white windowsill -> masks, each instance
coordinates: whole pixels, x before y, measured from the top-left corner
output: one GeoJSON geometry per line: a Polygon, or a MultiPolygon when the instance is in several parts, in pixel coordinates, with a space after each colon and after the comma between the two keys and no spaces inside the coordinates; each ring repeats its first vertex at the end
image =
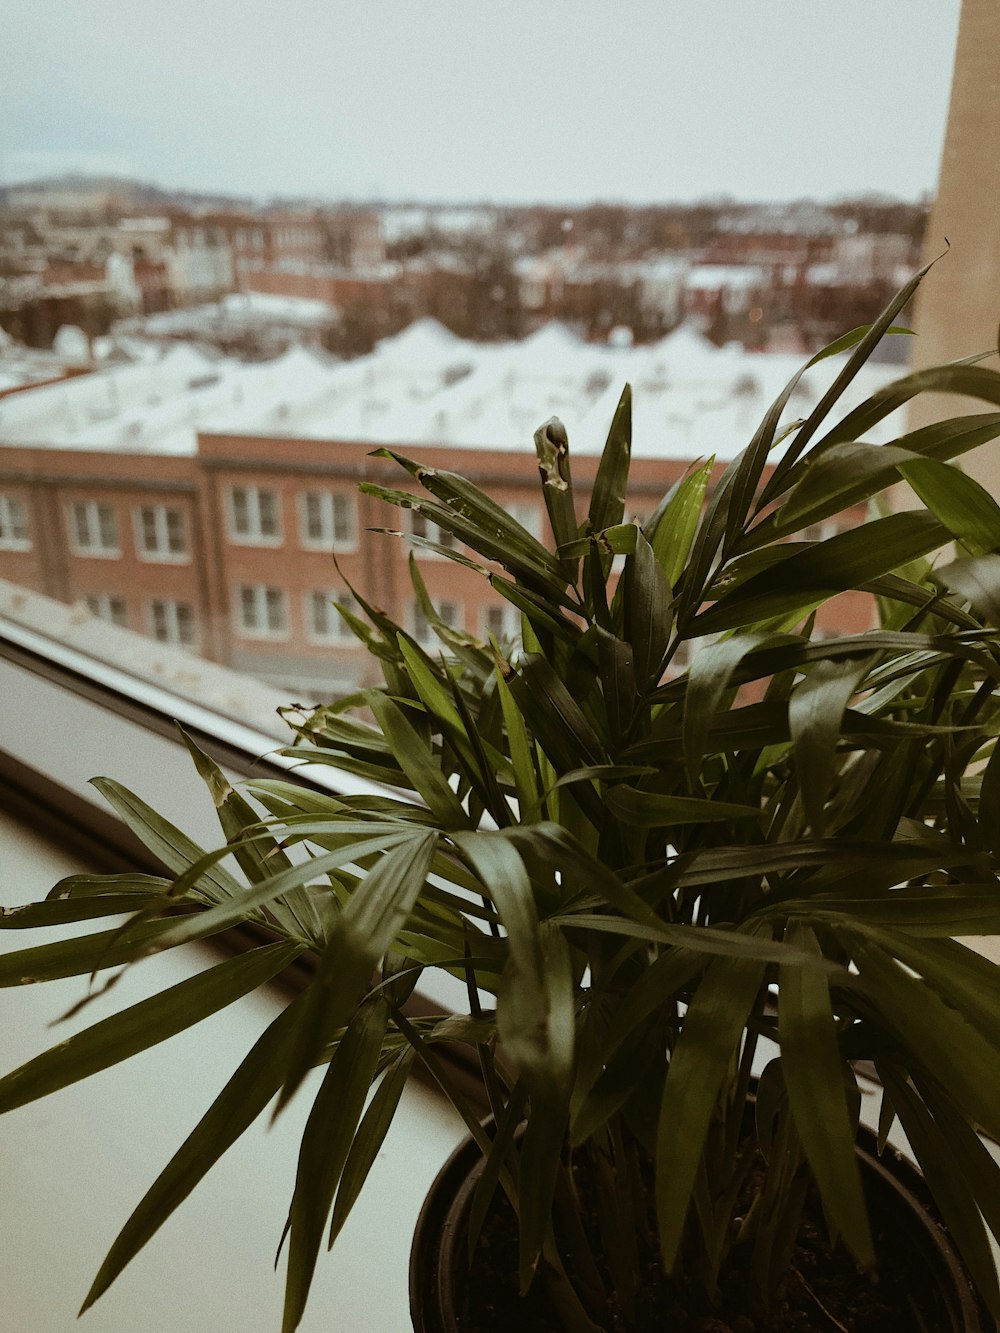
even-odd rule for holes
{"type": "MultiPolygon", "coordinates": [[[[210,1329],[225,1333],[273,1333],[281,1324],[284,1257],[275,1274],[272,1265],[294,1183],[298,1139],[318,1083],[318,1070],[275,1125],[268,1129],[269,1112],[228,1152],[79,1325],[74,1318],[98,1267],[119,1229],[283,1002],[271,992],[252,996],[138,1057],[3,1117],[5,1172],[0,1212],[5,1240],[0,1260],[6,1328],[61,1333],[81,1329],[102,1333],[170,1333],[210,1329]]],[[[407,1271],[410,1236],[425,1193],[439,1166],[465,1132],[453,1110],[422,1087],[411,1084],[364,1193],[332,1254],[321,1253],[302,1333],[326,1333],[333,1329],[401,1333],[409,1329],[407,1271]]],[[[85,977],[7,990],[0,1039],[0,1072],[5,1073],[73,1032],[218,960],[207,948],[155,956],[130,971],[113,991],[67,1023],[51,1030],[47,1025],[85,993],[85,977]]],[[[5,902],[40,899],[60,876],[88,868],[0,813],[0,860],[6,868],[5,902]]],[[[7,931],[0,934],[0,949],[24,948],[52,937],[48,932],[7,931]]]]}

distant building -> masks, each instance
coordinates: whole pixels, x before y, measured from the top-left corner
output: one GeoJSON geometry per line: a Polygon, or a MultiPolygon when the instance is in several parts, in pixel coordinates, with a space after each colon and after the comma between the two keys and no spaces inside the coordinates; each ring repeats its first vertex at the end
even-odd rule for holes
{"type": "MultiPolygon", "coordinates": [[[[448,547],[449,536],[358,490],[360,480],[409,489],[400,468],[372,452],[381,446],[469,476],[537,536],[546,530],[531,433],[548,416],[559,415],[569,428],[576,483],[585,502],[623,383],[634,385],[633,465],[627,515],[643,519],[695,460],[715,456],[717,473],[746,445],[766,408],[801,364],[799,358],[747,354],[737,348],[718,349],[688,324],[648,347],[587,345],[562,326],[551,323],[519,343],[469,343],[426,318],[357,360],[333,365],[300,347],[269,363],[248,366],[177,345],[164,354],[0,400],[0,578],[79,605],[80,609],[251,673],[312,700],[350,690],[372,666],[330,604],[355,591],[435,646],[408,575],[409,543],[380,534],[387,527],[448,547]]],[[[416,563],[438,615],[447,623],[472,634],[516,635],[518,616],[474,573],[417,544],[416,563]]],[[[869,599],[852,593],[832,604],[822,630],[860,629],[870,622],[869,599]]],[[[788,405],[787,420],[805,414],[839,367],[834,360],[808,372],[788,405]]],[[[862,370],[842,402],[845,411],[888,381],[885,367],[862,370]]],[[[861,517],[853,512],[801,537],[812,540],[861,517]]]]}
{"type": "Polygon", "coordinates": [[[252,360],[271,358],[299,344],[320,345],[340,324],[340,310],[327,302],[300,297],[270,295],[250,290],[227,294],[216,302],[172,309],[163,308],[147,317],[119,321],[112,327],[112,343],[130,339],[162,345],[188,341],[252,360]]]}
{"type": "Polygon", "coordinates": [[[236,278],[232,248],[230,242],[228,220],[209,215],[202,217],[177,217],[172,223],[171,246],[166,259],[176,304],[189,304],[216,299],[234,288],[236,278]]]}

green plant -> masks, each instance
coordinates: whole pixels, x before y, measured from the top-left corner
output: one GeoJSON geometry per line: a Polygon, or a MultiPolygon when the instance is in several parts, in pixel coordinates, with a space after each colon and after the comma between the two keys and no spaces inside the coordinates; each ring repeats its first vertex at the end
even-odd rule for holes
{"type": "Polygon", "coordinates": [[[885,1089],[880,1134],[898,1117],[986,1303],[1000,1315],[988,1234],[1000,1235],[1000,1174],[977,1131],[1000,1137],[1000,1033],[996,967],[955,938],[1000,932],[1000,639],[1000,506],[947,460],[1000,435],[1000,374],[967,362],[907,376],[837,421],[831,414],[841,393],[912,293],[918,276],[878,319],[822,353],[852,351],[830,391],[769,462],[789,384],[744,452],[710,489],[711,463],[690,471],[642,525],[624,522],[630,447],[630,390],[623,392],[585,514],[576,505],[565,430],[554,420],[535,433],[541,484],[556,547],[550,551],[467,481],[396,456],[423,494],[367,488],[392,504],[415,509],[466,546],[441,553],[477,568],[522,614],[522,648],[480,643],[439,621],[413,564],[414,584],[443,649],[434,657],[355,591],[363,616],[341,611],[384,668],[385,687],[297,716],[293,756],[389,784],[376,796],[325,797],[286,782],[249,783],[253,806],[191,745],[229,841],[206,854],[115,782],[98,779],[100,791],[170,869],[169,877],[72,878],[2,925],[41,925],[131,911],[124,927],[15,954],[0,963],[5,983],[113,968],[252,919],[274,932],[273,942],[88,1030],[0,1080],[0,1110],[26,1103],[151,1045],[268,981],[296,954],[315,952],[315,979],[269,1028],[125,1225],[86,1298],[92,1304],[224,1151],[276,1096],[279,1113],[315,1065],[327,1066],[305,1130],[289,1217],[285,1333],[297,1327],[326,1230],[333,1241],[362,1185],[415,1063],[436,1077],[488,1157],[473,1211],[476,1231],[499,1188],[518,1209],[522,1289],[541,1267],[566,1330],[628,1329],[645,1218],[641,1154],[654,1162],[657,1243],[665,1269],[711,1293],[735,1247],[752,1253],[753,1299],[766,1306],[782,1280],[810,1176],[831,1227],[864,1266],[875,1258],[853,1147],[859,1104],[854,1065],[873,1061],[885,1089]],[[881,446],[862,435],[919,391],[971,394],[999,410],[941,421],[881,446]],[[904,476],[924,507],[880,516],[822,542],[788,541],[807,526],[876,497],[904,476]],[[811,639],[816,607],[849,588],[877,598],[880,628],[834,639],[811,639]],[[468,1013],[408,1019],[403,1007],[424,968],[442,968],[468,984],[468,1013]],[[437,1052],[456,1041],[477,1051],[495,1126],[484,1130],[437,1052]],[[595,1201],[603,1268],[592,1263],[574,1172],[583,1166],[595,1201]],[[751,1066],[764,1038],[777,1044],[758,1086],[756,1132],[743,1135],[751,1066]],[[757,1150],[770,1160],[748,1211],[738,1199],[757,1150]],[[711,638],[684,672],[671,668],[680,643],[711,638]],[[954,542],[959,555],[934,568],[928,557],[954,542]]]}

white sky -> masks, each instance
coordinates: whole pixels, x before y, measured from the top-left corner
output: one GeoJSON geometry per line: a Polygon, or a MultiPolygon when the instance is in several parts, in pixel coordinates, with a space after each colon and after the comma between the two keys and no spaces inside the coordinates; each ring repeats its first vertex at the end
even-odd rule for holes
{"type": "Polygon", "coordinates": [[[9,0],[4,9],[0,87],[0,182],[75,169],[120,172],[170,186],[239,193],[495,201],[682,200],[726,193],[742,199],[818,198],[875,190],[913,199],[936,185],[961,0],[578,0],[127,0],[9,0]]]}

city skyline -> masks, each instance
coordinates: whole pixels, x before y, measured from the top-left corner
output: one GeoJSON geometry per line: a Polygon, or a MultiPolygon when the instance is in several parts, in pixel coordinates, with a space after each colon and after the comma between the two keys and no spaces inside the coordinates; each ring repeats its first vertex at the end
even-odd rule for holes
{"type": "Polygon", "coordinates": [[[232,0],[220,0],[210,9],[182,0],[168,10],[105,0],[75,10],[46,1],[16,5],[6,24],[11,61],[0,99],[0,185],[76,171],[131,176],[173,189],[251,196],[407,199],[421,202],[580,203],[601,199],[638,204],[728,196],[742,200],[828,199],[871,192],[912,199],[933,191],[940,160],[959,10],[958,0],[923,5],[886,0],[878,8],[847,0],[834,11],[770,0],[750,10],[729,0],[670,7],[634,0],[615,12],[554,6],[538,12],[517,0],[485,19],[448,0],[437,0],[414,12],[390,3],[377,12],[341,3],[319,8],[297,0],[282,11],[280,26],[261,6],[238,9],[232,0]]]}

